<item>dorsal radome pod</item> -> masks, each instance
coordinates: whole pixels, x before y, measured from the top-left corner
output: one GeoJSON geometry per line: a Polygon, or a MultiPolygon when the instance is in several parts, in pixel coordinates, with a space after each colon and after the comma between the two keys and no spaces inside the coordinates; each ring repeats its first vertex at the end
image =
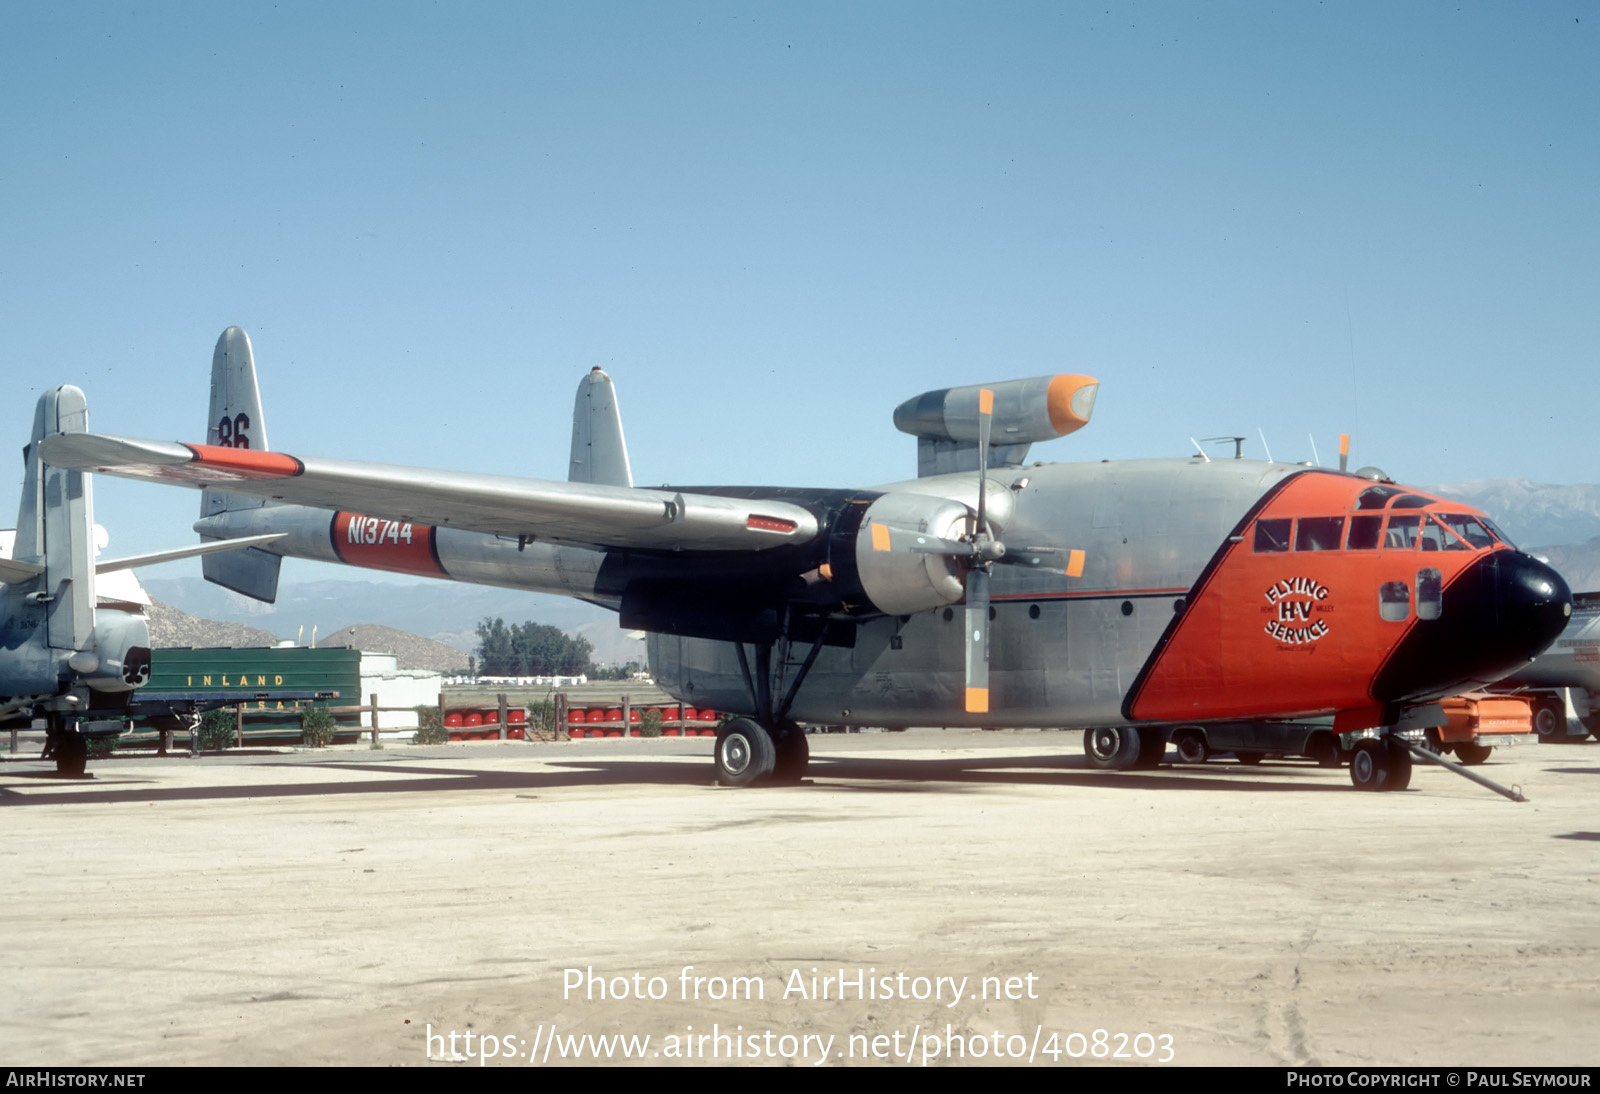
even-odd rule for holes
{"type": "Polygon", "coordinates": [[[994,392],[992,446],[1027,444],[1049,440],[1078,430],[1089,422],[1098,388],[1098,380],[1084,375],[1061,374],[1028,379],[947,388],[926,392],[901,404],[894,412],[894,424],[898,430],[927,440],[974,444],[978,441],[979,400],[982,390],[994,392]]]}

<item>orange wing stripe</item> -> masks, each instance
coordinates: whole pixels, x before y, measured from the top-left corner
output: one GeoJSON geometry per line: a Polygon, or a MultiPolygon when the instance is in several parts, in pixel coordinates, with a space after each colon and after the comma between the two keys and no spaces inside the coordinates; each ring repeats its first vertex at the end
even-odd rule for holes
{"type": "Polygon", "coordinates": [[[286,478],[300,475],[305,468],[297,458],[280,453],[207,445],[186,445],[195,455],[195,464],[208,469],[230,473],[236,478],[255,479],[286,478]]]}

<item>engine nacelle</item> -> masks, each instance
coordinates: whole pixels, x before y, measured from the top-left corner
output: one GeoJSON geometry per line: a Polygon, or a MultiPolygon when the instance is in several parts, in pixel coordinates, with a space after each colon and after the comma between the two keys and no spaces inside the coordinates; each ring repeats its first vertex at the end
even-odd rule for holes
{"type": "Polygon", "coordinates": [[[917,550],[935,545],[934,540],[955,540],[968,532],[973,515],[965,505],[948,499],[905,493],[889,493],[878,498],[868,507],[856,540],[855,555],[861,587],[875,607],[886,614],[899,615],[931,610],[961,601],[965,596],[963,564],[950,554],[917,550]]]}
{"type": "Polygon", "coordinates": [[[94,642],[91,648],[73,653],[64,660],[78,682],[98,692],[120,692],[133,690],[143,685],[149,678],[151,657],[148,625],[144,616],[101,608],[94,624],[94,642]]]}

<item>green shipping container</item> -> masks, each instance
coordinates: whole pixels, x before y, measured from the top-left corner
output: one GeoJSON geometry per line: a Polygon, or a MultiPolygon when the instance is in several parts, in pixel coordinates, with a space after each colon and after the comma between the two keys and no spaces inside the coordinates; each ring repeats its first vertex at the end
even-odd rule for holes
{"type": "MultiPolygon", "coordinates": [[[[299,736],[301,708],[313,700],[277,698],[274,693],[334,692],[338,697],[315,701],[315,705],[354,706],[365,701],[360,694],[360,651],[346,648],[159,648],[152,651],[151,677],[139,694],[212,694],[246,702],[245,732],[250,736],[299,736]]],[[[358,728],[360,715],[338,715],[341,730],[358,728]]],[[[149,728],[136,723],[135,732],[149,728]]]]}

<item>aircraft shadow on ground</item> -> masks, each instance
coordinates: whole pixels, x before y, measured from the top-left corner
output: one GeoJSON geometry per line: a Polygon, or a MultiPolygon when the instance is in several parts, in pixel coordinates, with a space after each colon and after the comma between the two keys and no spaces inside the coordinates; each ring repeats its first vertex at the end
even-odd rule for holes
{"type": "MultiPolygon", "coordinates": [[[[94,779],[62,780],[60,792],[0,787],[0,806],[249,799],[432,792],[523,792],[574,787],[647,786],[712,787],[710,764],[585,757],[551,763],[548,769],[534,772],[489,770],[473,766],[452,767],[407,761],[385,763],[329,762],[249,765],[263,773],[264,780],[243,785],[162,787],[159,776],[118,779],[112,771],[94,779]],[[325,776],[312,782],[272,782],[270,773],[280,769],[305,770],[308,766],[325,776]],[[332,781],[325,777],[331,771],[349,772],[354,778],[332,781]]],[[[1248,792],[1319,791],[1349,793],[1348,783],[1310,765],[1272,764],[1248,767],[1233,765],[1164,767],[1147,773],[1092,771],[1080,757],[1007,755],[928,759],[901,758],[813,757],[805,783],[786,789],[880,793],[942,793],[1005,785],[1248,792]]],[[[54,781],[53,772],[14,772],[8,777],[54,781]]]]}

